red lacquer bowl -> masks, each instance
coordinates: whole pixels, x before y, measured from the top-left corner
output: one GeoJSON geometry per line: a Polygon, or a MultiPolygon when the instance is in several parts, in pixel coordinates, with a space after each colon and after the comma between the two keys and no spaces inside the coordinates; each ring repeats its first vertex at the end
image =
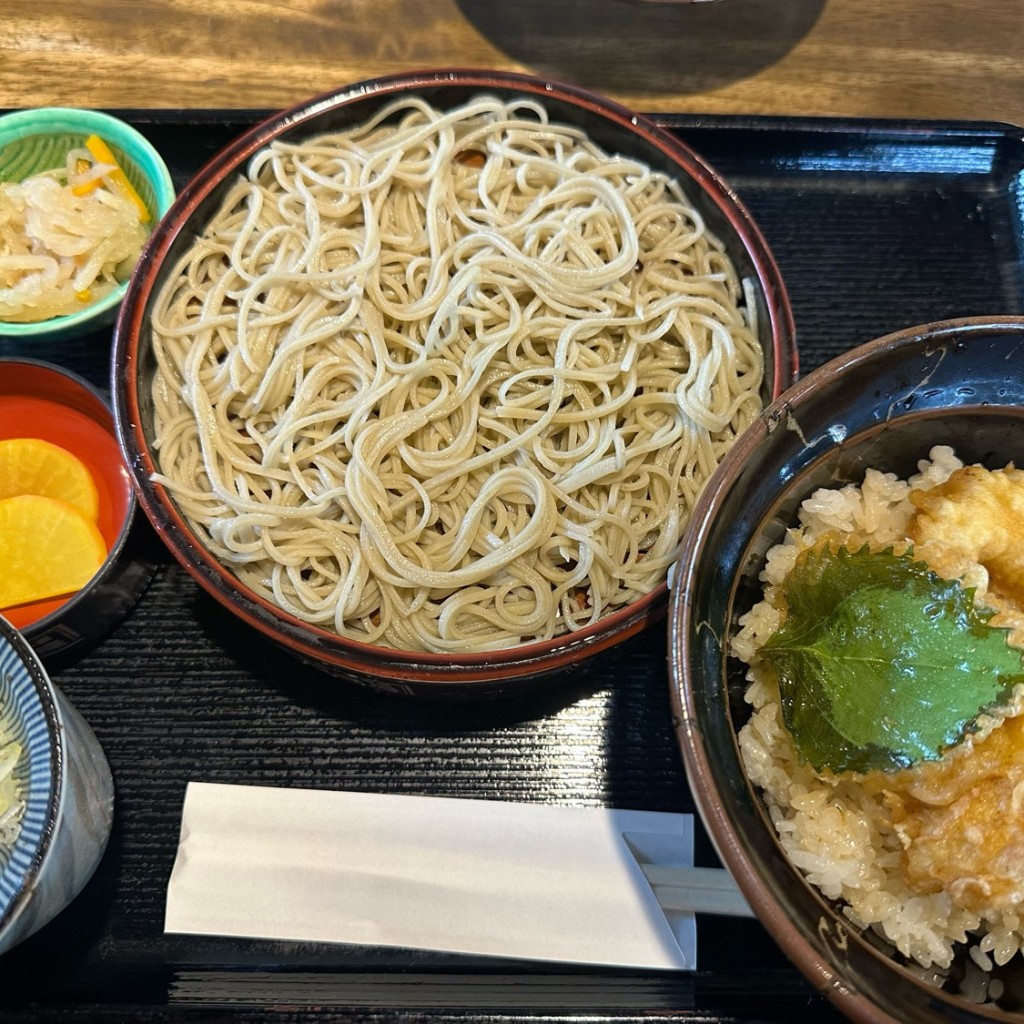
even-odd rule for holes
{"type": "Polygon", "coordinates": [[[152,564],[144,553],[148,545],[137,537],[137,502],[114,430],[113,414],[102,396],[88,382],[55,365],[34,360],[0,359],[0,440],[23,437],[38,438],[60,446],[77,456],[88,468],[97,487],[99,502],[97,525],[109,551],[106,560],[87,585],[75,593],[5,609],[0,612],[26,638],[41,658],[65,655],[96,640],[122,618],[140,594],[152,572],[152,564]]]}

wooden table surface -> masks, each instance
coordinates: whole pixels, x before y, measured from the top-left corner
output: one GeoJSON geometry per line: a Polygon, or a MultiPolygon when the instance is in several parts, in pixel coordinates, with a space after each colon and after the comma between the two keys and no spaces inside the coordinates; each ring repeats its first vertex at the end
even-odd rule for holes
{"type": "Polygon", "coordinates": [[[71,105],[95,107],[278,108],[359,80],[410,69],[445,66],[486,67],[531,72],[599,90],[639,110],[695,112],[995,120],[1024,125],[1024,0],[722,0],[718,3],[662,4],[620,0],[48,0],[3,0],[0,16],[0,107],[71,105]]]}
{"type": "MultiPolygon", "coordinates": [[[[567,802],[693,813],[668,713],[666,667],[660,634],[641,635],[618,657],[601,658],[568,689],[508,706],[451,711],[323,686],[262,645],[197,590],[167,556],[133,615],[91,654],[56,677],[104,743],[118,784],[118,814],[112,846],[87,892],[45,930],[5,957],[3,1024],[218,1021],[312,1024],[326,1011],[334,1020],[447,1022],[573,1019],[745,1022],[839,1019],[754,922],[702,923],[701,973],[630,977],[583,971],[499,971],[377,951],[166,936],[162,930],[166,884],[175,852],[185,780],[567,802]]],[[[744,0],[664,5],[625,0],[0,0],[0,109],[56,104],[103,108],[278,108],[371,77],[424,67],[485,67],[531,72],[598,90],[640,111],[997,121],[1024,126],[1024,0],[744,0]]],[[[1006,133],[979,131],[979,153],[1010,154],[987,170],[956,162],[934,168],[949,188],[905,181],[890,202],[891,174],[869,167],[853,192],[839,173],[806,187],[812,173],[781,154],[757,153],[742,131],[700,127],[714,164],[737,176],[787,275],[801,334],[801,361],[806,370],[862,340],[917,323],[957,316],[1021,312],[1019,212],[1004,177],[1019,181],[1020,147],[1001,144],[1006,133]]],[[[181,137],[174,117],[150,128],[181,179],[249,122],[244,115],[181,137]]],[[[107,351],[90,339],[42,354],[100,383],[108,379],[107,351]]],[[[827,137],[816,156],[829,161],[827,137]]]]}

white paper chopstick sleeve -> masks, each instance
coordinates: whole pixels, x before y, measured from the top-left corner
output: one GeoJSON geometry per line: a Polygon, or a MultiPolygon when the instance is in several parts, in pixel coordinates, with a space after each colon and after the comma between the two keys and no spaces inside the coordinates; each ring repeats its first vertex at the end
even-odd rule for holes
{"type": "Polygon", "coordinates": [[[623,833],[659,838],[646,848],[668,851],[674,863],[692,863],[692,816],[486,801],[191,783],[186,790],[179,846],[168,889],[165,928],[169,932],[371,944],[543,960],[654,968],[692,969],[697,965],[693,915],[664,915],[623,833]]]}

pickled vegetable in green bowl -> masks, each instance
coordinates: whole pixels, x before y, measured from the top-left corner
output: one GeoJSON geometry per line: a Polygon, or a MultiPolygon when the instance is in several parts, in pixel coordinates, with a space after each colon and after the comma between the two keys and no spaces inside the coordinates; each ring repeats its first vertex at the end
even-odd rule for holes
{"type": "Polygon", "coordinates": [[[17,111],[0,119],[0,299],[0,336],[63,339],[98,329],[114,321],[130,275],[152,228],[174,200],[173,183],[161,157],[141,134],[121,120],[100,112],[65,108],[17,111]]]}

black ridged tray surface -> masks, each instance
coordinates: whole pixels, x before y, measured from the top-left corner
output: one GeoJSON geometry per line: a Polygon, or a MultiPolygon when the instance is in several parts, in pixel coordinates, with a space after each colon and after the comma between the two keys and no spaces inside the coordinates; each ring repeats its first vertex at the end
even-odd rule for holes
{"type": "MultiPolygon", "coordinates": [[[[5,1021],[311,1020],[586,1020],[827,1021],[839,1016],[789,964],[757,922],[707,918],[698,921],[700,971],[683,975],[546,966],[370,948],[163,935],[165,889],[175,853],[184,787],[189,780],[545,802],[677,812],[694,811],[670,722],[663,623],[545,691],[499,703],[444,705],[383,696],[323,676],[264,644],[202,593],[157,544],[158,570],[131,615],[94,650],[51,673],[93,727],[107,752],[118,788],[115,826],[108,853],[83,894],[57,920],[0,960],[0,1017],[5,1021]]],[[[777,258],[792,298],[803,373],[855,345],[903,327],[950,318],[1024,312],[1024,144],[1021,129],[994,124],[659,116],[716,167],[754,214],[777,258]]],[[[121,112],[163,152],[178,188],[222,145],[261,118],[256,111],[121,112]]],[[[109,385],[110,333],[53,346],[0,341],[0,355],[33,357],[63,364],[105,388],[109,385]]],[[[710,865],[715,858],[698,824],[698,861],[710,865]]]]}

